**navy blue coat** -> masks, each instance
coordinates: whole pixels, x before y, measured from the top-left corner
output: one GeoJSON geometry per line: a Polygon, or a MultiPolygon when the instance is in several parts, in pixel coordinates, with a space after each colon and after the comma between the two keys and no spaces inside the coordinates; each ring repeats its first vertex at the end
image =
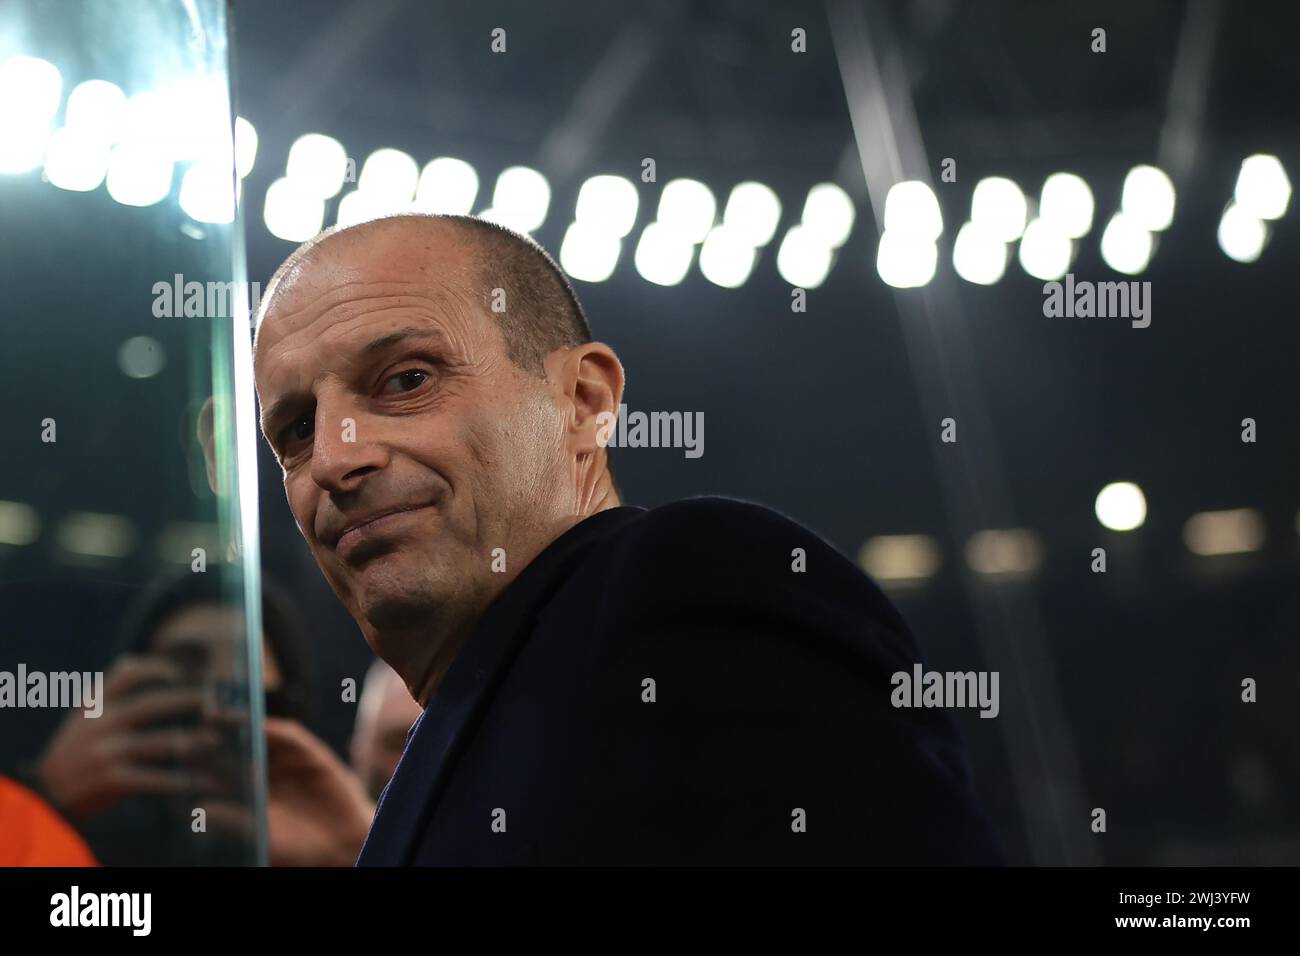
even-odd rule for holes
{"type": "Polygon", "coordinates": [[[918,661],[915,645],[897,611],[866,575],[814,533],[762,506],[721,498],[692,498],[657,508],[622,507],[597,513],[562,535],[528,565],[487,610],[410,734],[396,773],[384,792],[357,865],[788,864],[986,864],[1002,862],[987,822],[973,798],[962,744],[948,715],[939,709],[896,709],[890,704],[891,675],[918,661]],[[806,571],[792,571],[796,547],[806,552],[806,571]]]}

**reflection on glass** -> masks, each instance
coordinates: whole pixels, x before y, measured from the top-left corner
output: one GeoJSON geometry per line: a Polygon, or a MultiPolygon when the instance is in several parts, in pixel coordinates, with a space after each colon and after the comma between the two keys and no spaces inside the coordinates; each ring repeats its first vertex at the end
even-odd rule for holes
{"type": "Polygon", "coordinates": [[[1,863],[248,864],[267,862],[264,712],[298,716],[305,700],[301,653],[288,615],[268,602],[265,628],[258,593],[255,494],[250,491],[251,410],[234,399],[249,347],[242,250],[233,216],[237,182],[255,160],[244,139],[237,171],[222,0],[85,2],[20,0],[0,7],[0,290],[5,341],[0,366],[6,384],[2,428],[5,466],[0,472],[0,831],[1,863]]]}

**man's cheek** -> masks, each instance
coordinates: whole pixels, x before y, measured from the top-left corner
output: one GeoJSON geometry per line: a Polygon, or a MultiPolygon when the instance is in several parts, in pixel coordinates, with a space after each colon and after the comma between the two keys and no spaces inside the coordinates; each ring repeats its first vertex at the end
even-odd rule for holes
{"type": "Polygon", "coordinates": [[[308,496],[296,493],[292,487],[286,486],[287,501],[292,516],[300,534],[315,551],[318,545],[314,532],[314,509],[308,496]]]}

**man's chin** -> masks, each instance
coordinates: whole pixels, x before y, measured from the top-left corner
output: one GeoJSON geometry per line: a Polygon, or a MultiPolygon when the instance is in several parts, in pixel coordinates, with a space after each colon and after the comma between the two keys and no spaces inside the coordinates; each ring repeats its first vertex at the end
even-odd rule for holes
{"type": "Polygon", "coordinates": [[[465,560],[436,551],[432,553],[415,548],[392,548],[358,563],[340,563],[335,555],[330,556],[331,573],[326,575],[335,592],[362,630],[367,633],[435,627],[461,615],[471,582],[464,580],[465,560]]]}
{"type": "Polygon", "coordinates": [[[440,602],[425,581],[418,585],[414,583],[385,582],[364,587],[357,594],[357,607],[366,624],[377,630],[393,630],[431,623],[440,602]]]}
{"type": "Polygon", "coordinates": [[[440,603],[440,589],[432,578],[430,563],[427,558],[398,550],[390,550],[370,556],[367,560],[345,565],[329,577],[336,594],[362,627],[388,628],[401,626],[429,617],[440,603]]]}

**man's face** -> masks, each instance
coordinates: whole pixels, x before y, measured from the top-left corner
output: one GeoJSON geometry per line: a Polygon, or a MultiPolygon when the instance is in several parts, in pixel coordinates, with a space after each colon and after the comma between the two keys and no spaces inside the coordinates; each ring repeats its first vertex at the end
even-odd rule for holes
{"type": "Polygon", "coordinates": [[[434,652],[410,633],[438,617],[476,617],[497,592],[550,540],[548,530],[558,518],[576,510],[564,454],[563,417],[548,384],[512,365],[495,319],[468,296],[475,277],[465,250],[453,234],[434,239],[392,228],[369,231],[363,242],[345,233],[318,246],[278,285],[259,332],[255,370],[265,434],[280,460],[289,507],[325,576],[375,648],[413,687],[422,683],[434,652]],[[507,574],[493,573],[493,551],[503,549],[507,574]]]}

